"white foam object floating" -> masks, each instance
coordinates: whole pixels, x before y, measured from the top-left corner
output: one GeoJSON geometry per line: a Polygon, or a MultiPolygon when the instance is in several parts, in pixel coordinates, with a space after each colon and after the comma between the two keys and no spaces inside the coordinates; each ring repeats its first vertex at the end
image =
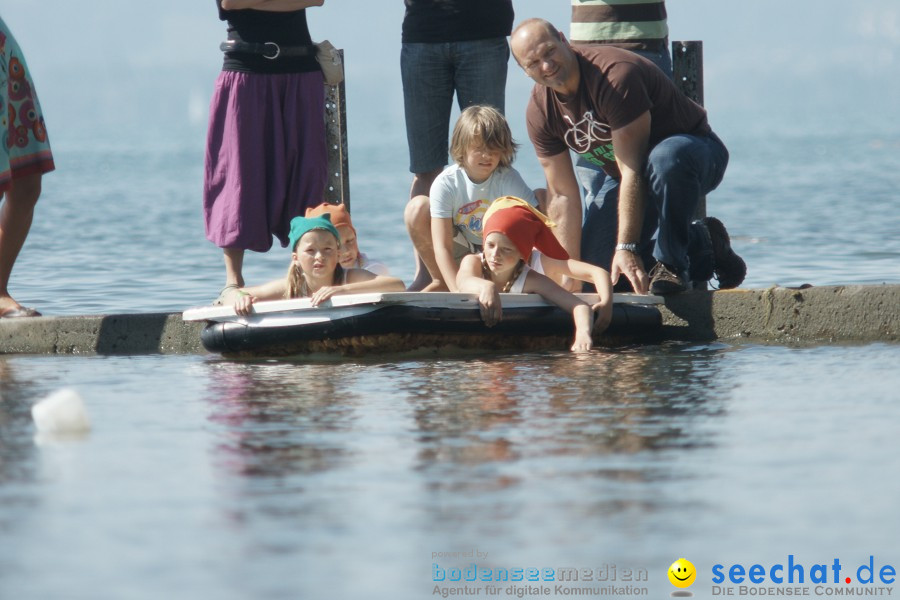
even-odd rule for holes
{"type": "Polygon", "coordinates": [[[40,433],[57,434],[80,433],[88,432],[91,428],[83,400],[75,390],[64,388],[57,391],[35,404],[32,408],[32,415],[37,429],[40,433]]]}

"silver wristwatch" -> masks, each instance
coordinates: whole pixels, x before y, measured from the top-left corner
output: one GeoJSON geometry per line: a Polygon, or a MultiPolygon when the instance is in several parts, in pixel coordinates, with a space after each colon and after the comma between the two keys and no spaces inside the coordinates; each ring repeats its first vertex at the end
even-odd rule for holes
{"type": "Polygon", "coordinates": [[[639,247],[637,243],[621,243],[616,245],[615,250],[618,251],[622,251],[622,250],[630,252],[634,254],[639,254],[639,247]]]}

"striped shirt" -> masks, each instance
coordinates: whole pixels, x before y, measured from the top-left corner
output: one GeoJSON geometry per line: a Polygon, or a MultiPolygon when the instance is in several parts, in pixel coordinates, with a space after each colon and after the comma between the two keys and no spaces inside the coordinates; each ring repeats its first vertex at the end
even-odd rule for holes
{"type": "Polygon", "coordinates": [[[571,0],[572,8],[570,39],[571,43],[597,43],[612,44],[631,50],[641,50],[662,51],[668,48],[668,35],[667,16],[664,0],[571,0]]]}

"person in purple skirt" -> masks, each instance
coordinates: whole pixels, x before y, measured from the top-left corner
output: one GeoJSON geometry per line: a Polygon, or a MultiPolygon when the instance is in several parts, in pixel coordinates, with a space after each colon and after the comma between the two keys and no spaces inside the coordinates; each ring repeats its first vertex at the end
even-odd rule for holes
{"type": "Polygon", "coordinates": [[[223,68],[217,80],[211,103],[204,172],[203,207],[206,238],[223,249],[227,283],[215,303],[229,305],[236,290],[244,285],[242,270],[245,250],[264,252],[271,248],[273,235],[286,248],[291,218],[303,215],[306,207],[321,204],[324,195],[327,165],[324,116],[324,81],[307,25],[305,8],[323,5],[324,0],[217,0],[220,20],[227,21],[228,38],[220,47],[225,52],[223,68]]]}

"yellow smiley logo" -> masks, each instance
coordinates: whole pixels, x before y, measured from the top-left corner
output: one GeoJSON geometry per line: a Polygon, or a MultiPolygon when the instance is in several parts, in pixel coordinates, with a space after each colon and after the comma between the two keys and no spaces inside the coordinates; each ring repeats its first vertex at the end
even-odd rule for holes
{"type": "Polygon", "coordinates": [[[696,570],[693,564],[685,558],[679,558],[669,567],[668,574],[668,578],[673,585],[680,588],[687,588],[693,583],[696,577],[696,570]]]}

